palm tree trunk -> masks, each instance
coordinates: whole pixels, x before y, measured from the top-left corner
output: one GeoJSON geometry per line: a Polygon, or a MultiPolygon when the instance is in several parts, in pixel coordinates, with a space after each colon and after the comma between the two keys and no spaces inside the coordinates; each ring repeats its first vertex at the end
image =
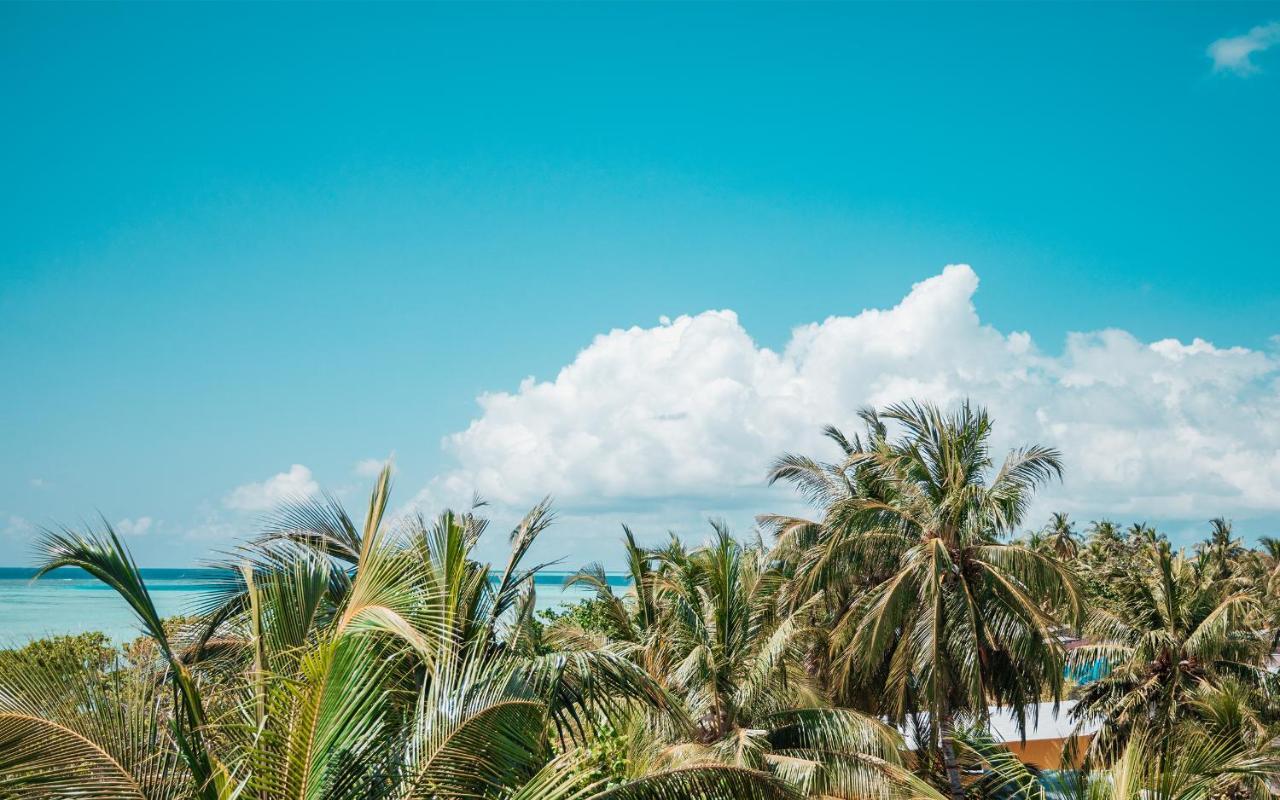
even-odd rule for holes
{"type": "Polygon", "coordinates": [[[943,756],[944,764],[948,779],[951,796],[953,800],[964,800],[965,793],[961,780],[960,770],[956,756],[953,739],[952,724],[949,714],[942,716],[940,723],[940,744],[943,756]]]}

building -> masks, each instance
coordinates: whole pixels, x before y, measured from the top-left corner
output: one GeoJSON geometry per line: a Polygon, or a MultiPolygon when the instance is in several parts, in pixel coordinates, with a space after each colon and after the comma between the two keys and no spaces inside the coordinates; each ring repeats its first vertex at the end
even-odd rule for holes
{"type": "Polygon", "coordinates": [[[1076,701],[1062,701],[1055,711],[1053,702],[1040,703],[1027,711],[1025,743],[1019,733],[1015,717],[1009,708],[990,708],[990,732],[993,738],[1007,747],[1026,763],[1042,769],[1060,769],[1078,766],[1084,750],[1101,725],[1098,721],[1086,721],[1079,726],[1071,716],[1076,701]],[[1073,734],[1077,734],[1076,759],[1070,764],[1064,763],[1064,749],[1073,734]]]}

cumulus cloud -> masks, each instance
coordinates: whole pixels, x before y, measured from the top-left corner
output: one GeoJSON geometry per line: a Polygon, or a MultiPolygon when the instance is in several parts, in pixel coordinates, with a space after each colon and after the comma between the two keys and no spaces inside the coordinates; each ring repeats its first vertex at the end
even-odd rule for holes
{"type": "Polygon", "coordinates": [[[310,469],[300,464],[293,464],[288,471],[277,474],[260,483],[249,483],[235,488],[224,500],[224,505],[232,509],[242,511],[263,511],[272,509],[284,501],[308,497],[319,492],[319,485],[314,479],[310,469]]]}
{"type": "Polygon", "coordinates": [[[127,518],[122,519],[117,522],[114,527],[117,532],[126,536],[143,536],[152,529],[154,522],[152,518],[148,516],[143,516],[135,519],[127,518]]]}
{"type": "Polygon", "coordinates": [[[520,506],[551,492],[571,515],[661,505],[670,516],[695,516],[732,506],[780,511],[762,490],[768,463],[784,450],[833,455],[818,431],[827,422],[856,429],[856,409],[915,397],[948,404],[968,397],[992,410],[1001,448],[1034,441],[1060,447],[1067,462],[1067,480],[1045,494],[1043,506],[1089,514],[1139,515],[1153,519],[1203,519],[1218,514],[1243,516],[1280,512],[1280,359],[1268,352],[1212,344],[1202,340],[1144,342],[1120,328],[1069,334],[1060,355],[1047,355],[1023,332],[1001,332],[981,321],[973,303],[979,277],[967,265],[953,265],[919,284],[893,309],[872,309],[796,327],[781,353],[757,345],[731,310],[712,311],[600,335],[550,381],[524,380],[516,391],[481,395],[479,417],[443,442],[458,464],[417,498],[422,503],[461,503],[474,491],[501,504],[520,506]]]}
{"type": "Polygon", "coordinates": [[[1244,35],[1220,38],[1211,43],[1207,49],[1207,55],[1212,59],[1214,72],[1228,72],[1238,75],[1245,76],[1258,72],[1259,68],[1253,61],[1254,54],[1263,52],[1280,42],[1280,21],[1274,21],[1266,24],[1255,26],[1244,35]]]}

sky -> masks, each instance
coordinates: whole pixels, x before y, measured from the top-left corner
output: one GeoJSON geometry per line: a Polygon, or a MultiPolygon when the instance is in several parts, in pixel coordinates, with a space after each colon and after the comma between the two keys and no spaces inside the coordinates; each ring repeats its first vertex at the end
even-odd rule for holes
{"type": "MultiPolygon", "coordinates": [[[[747,535],[755,513],[804,510],[787,490],[763,485],[768,462],[786,450],[834,458],[818,433],[827,422],[852,427],[859,407],[914,397],[952,404],[967,397],[993,411],[1000,449],[1037,441],[1063,450],[1067,477],[1041,494],[1027,527],[1061,508],[1082,524],[1097,517],[1158,522],[1179,542],[1201,535],[1210,516],[1229,516],[1246,538],[1280,531],[1280,4],[455,4],[5,4],[0,7],[0,543],[0,565],[34,564],[33,539],[41,525],[111,522],[146,566],[185,566],[230,548],[280,499],[328,490],[360,514],[378,463],[394,455],[396,512],[433,512],[481,493],[500,529],[547,493],[560,514],[539,548],[568,567],[615,559],[622,521],[650,541],[673,529],[698,540],[717,516],[747,535]]],[[[506,544],[497,534],[482,553],[497,559],[506,544]]]]}

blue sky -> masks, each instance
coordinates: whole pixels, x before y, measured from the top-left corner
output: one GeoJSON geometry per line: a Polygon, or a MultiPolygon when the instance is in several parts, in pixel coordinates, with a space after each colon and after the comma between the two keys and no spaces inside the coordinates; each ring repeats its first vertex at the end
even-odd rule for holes
{"type": "MultiPolygon", "coordinates": [[[[1144,347],[1167,338],[1247,349],[1193,370],[1166,348],[1156,367],[1104,350],[1105,364],[1131,364],[1109,397],[1111,427],[1076,464],[1099,472],[1098,449],[1124,433],[1126,387],[1194,380],[1175,397],[1219,395],[1218,416],[1181,407],[1149,441],[1190,430],[1181,452],[1194,461],[1196,441],[1234,436],[1251,447],[1247,464],[1224,452],[1206,500],[1133,454],[1091,506],[1087,480],[1062,497],[1076,513],[1167,520],[1172,530],[1191,530],[1212,509],[1252,534],[1269,532],[1280,514],[1265,498],[1280,481],[1280,434],[1275,433],[1280,197],[1280,32],[1280,4],[811,5],[20,5],[0,5],[0,183],[0,365],[6,386],[0,404],[0,564],[28,563],[32,527],[102,514],[125,525],[144,564],[186,564],[250,529],[256,506],[237,486],[326,487],[360,503],[360,460],[396,453],[400,501],[450,502],[468,481],[490,489],[499,517],[527,503],[540,476],[563,502],[565,534],[547,545],[557,555],[606,558],[623,518],[661,528],[720,513],[743,525],[782,496],[756,492],[748,446],[809,448],[814,441],[790,437],[905,385],[920,394],[990,391],[989,405],[1023,396],[969,377],[1029,370],[1055,386],[1083,386],[1067,334],[1118,328],[1144,347]],[[758,412],[732,404],[673,410],[648,383],[631,387],[654,417],[698,420],[691,437],[737,436],[742,450],[702,448],[684,486],[648,480],[689,456],[649,428],[616,431],[628,406],[583,383],[588,407],[520,392],[522,378],[551,381],[608,330],[641,326],[659,351],[663,315],[716,343],[750,337],[746,358],[788,347],[795,327],[894,306],[934,275],[939,313],[965,329],[939,329],[941,340],[1027,332],[1043,363],[956,368],[956,359],[894,382],[921,361],[910,350],[800,415],[782,435],[735,423],[758,412]],[[594,492],[575,483],[575,419],[598,439],[617,431],[622,458],[594,492]],[[477,396],[511,392],[513,410],[485,410],[477,396]],[[732,309],[737,329],[698,314],[732,309]],[[1228,381],[1215,366],[1227,358],[1242,364],[1228,381]],[[959,319],[972,301],[981,323],[959,319]]],[[[1086,423],[1038,395],[1008,412],[1012,436],[1073,442],[1086,423]]],[[[714,365],[687,393],[706,398],[742,361],[714,365]]],[[[607,350],[619,375],[647,367],[607,350]]],[[[695,369],[679,359],[661,362],[681,380],[695,369]]]]}

